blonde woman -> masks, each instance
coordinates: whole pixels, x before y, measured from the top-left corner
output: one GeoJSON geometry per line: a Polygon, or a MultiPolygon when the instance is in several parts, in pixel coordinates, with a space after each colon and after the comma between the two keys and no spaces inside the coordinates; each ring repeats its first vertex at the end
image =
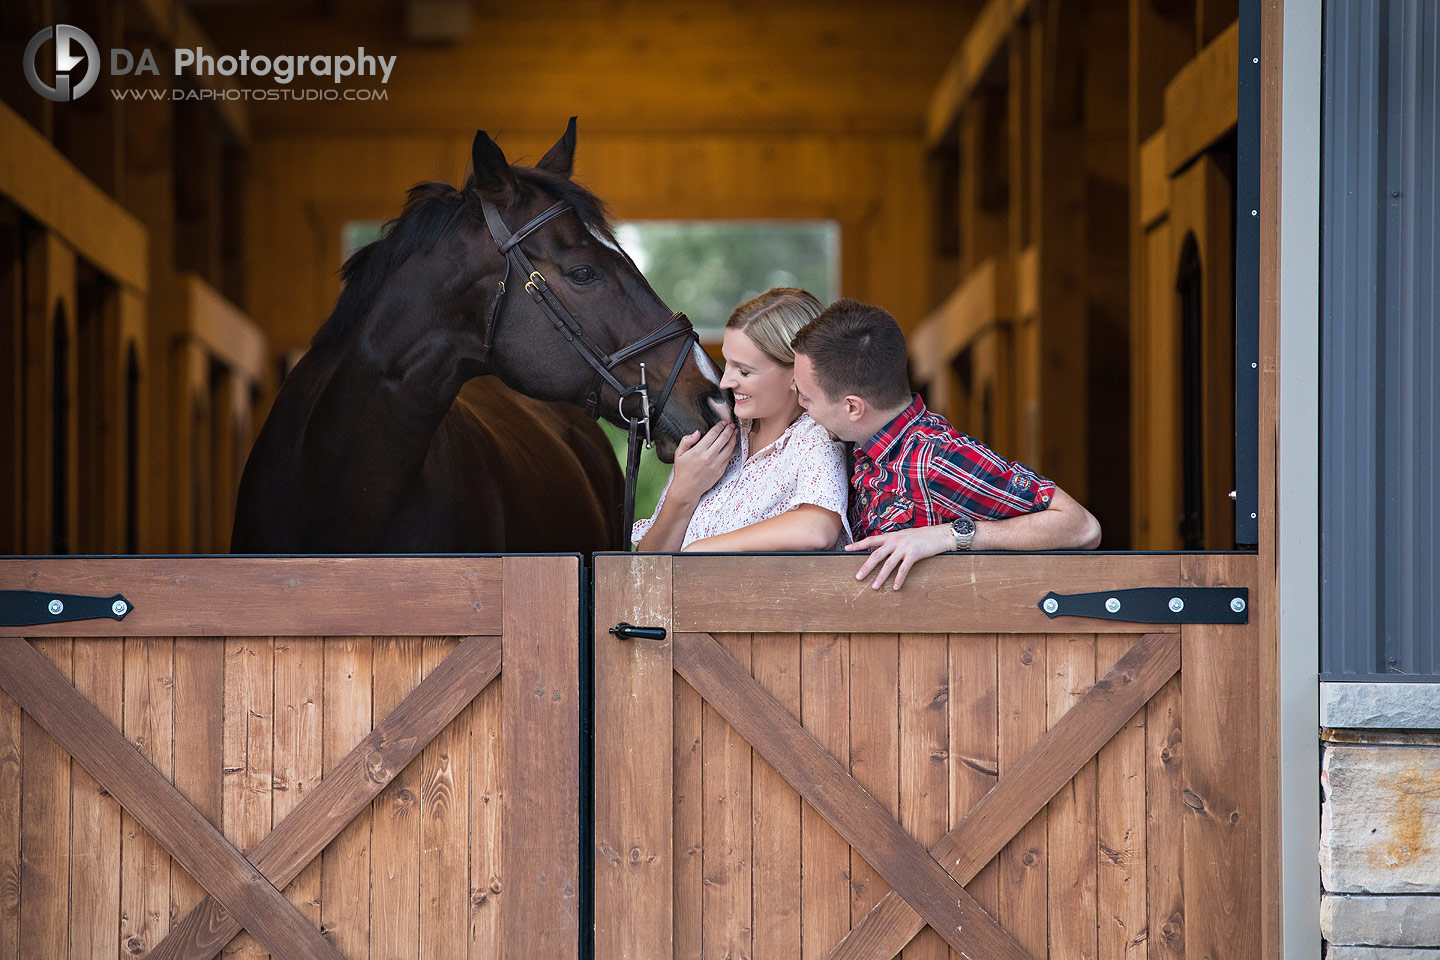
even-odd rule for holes
{"type": "Polygon", "coordinates": [[[697,431],[680,440],[672,474],[652,519],[636,521],[631,536],[639,551],[812,551],[838,549],[851,540],[847,514],[849,483],[843,447],[801,409],[794,387],[792,337],[824,308],[812,294],[795,288],[775,288],[737,307],[728,320],[721,349],[726,368],[719,386],[733,391],[738,424],[719,423],[703,435],[697,431]]]}

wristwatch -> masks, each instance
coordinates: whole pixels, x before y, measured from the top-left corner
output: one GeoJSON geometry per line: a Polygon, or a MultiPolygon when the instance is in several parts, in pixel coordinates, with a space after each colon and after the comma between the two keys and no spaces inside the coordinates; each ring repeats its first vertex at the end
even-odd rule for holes
{"type": "Polygon", "coordinates": [[[975,524],[972,518],[963,515],[953,520],[950,525],[954,536],[955,543],[954,551],[970,551],[975,531],[975,524]]]}

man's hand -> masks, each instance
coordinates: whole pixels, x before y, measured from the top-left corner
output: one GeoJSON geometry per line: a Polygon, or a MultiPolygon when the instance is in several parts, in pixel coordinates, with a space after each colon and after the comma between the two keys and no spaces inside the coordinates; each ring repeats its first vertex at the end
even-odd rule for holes
{"type": "Polygon", "coordinates": [[[863,580],[878,565],[883,564],[871,588],[878,590],[893,572],[895,577],[892,589],[899,590],[912,566],[920,560],[955,549],[955,540],[951,526],[947,523],[906,529],[872,536],[845,546],[846,551],[870,550],[871,554],[856,574],[856,580],[863,580]]]}

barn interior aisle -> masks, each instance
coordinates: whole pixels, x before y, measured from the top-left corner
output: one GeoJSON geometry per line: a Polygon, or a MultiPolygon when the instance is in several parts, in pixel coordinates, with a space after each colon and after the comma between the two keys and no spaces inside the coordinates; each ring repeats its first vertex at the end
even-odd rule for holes
{"type": "Polygon", "coordinates": [[[70,23],[91,38],[99,72],[92,89],[74,96],[90,64],[82,45],[36,44],[36,82],[76,81],[68,99],[48,99],[17,69],[0,78],[0,362],[6,393],[0,425],[0,550],[18,554],[212,553],[228,551],[239,475],[278,387],[336,301],[344,256],[400,210],[407,188],[419,181],[463,182],[473,131],[487,129],[513,161],[535,163],[569,115],[580,117],[575,177],[606,200],[615,221],[766,221],[833,224],[836,294],[884,304],[911,335],[916,389],[964,430],[1052,476],[1100,517],[1109,548],[1231,548],[1231,428],[1237,0],[904,0],[879,13],[868,3],[738,1],[710,10],[688,4],[550,0],[521,5],[432,0],[291,3],[277,0],[34,0],[0,10],[0,57],[18,64],[44,27],[70,23]],[[335,77],[342,56],[354,60],[353,76],[335,77]]]}

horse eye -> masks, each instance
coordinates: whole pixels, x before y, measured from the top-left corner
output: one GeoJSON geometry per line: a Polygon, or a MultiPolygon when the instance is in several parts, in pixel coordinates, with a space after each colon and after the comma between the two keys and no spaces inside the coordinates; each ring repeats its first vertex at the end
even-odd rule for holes
{"type": "Polygon", "coordinates": [[[582,284],[590,283],[598,277],[595,272],[590,266],[582,265],[571,270],[567,275],[571,280],[577,283],[582,284]]]}

